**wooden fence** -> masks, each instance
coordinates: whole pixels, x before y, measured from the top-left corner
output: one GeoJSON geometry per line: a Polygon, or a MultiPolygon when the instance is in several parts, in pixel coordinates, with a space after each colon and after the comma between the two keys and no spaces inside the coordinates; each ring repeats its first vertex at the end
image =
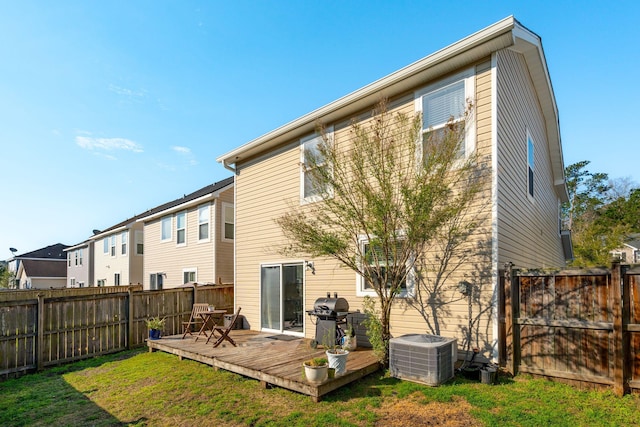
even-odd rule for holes
{"type": "Polygon", "coordinates": [[[629,269],[616,263],[611,269],[563,271],[555,274],[506,270],[502,276],[499,298],[501,364],[514,374],[521,372],[562,380],[581,386],[612,388],[616,394],[621,395],[633,389],[640,389],[640,268],[629,269]]]}
{"type": "Polygon", "coordinates": [[[167,318],[163,333],[168,335],[182,333],[182,322],[188,320],[194,302],[205,302],[233,313],[233,285],[176,288],[159,291],[143,291],[139,286],[94,288],[47,291],[26,291],[20,300],[15,292],[0,293],[0,379],[54,365],[119,351],[143,345],[148,336],[145,320],[157,316],[167,318]]]}

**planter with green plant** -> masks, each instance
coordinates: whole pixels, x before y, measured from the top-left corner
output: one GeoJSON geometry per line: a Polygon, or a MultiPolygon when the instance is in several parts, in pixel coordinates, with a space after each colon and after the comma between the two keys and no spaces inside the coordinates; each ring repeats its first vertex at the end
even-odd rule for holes
{"type": "Polygon", "coordinates": [[[327,379],[328,375],[328,362],[326,358],[321,357],[317,357],[303,362],[305,376],[307,380],[313,383],[319,383],[323,382],[327,379]]]}
{"type": "Polygon", "coordinates": [[[160,339],[162,330],[165,326],[166,318],[153,317],[145,320],[146,325],[149,330],[149,339],[154,340],[160,339]]]}
{"type": "Polygon", "coordinates": [[[323,339],[323,346],[325,350],[329,364],[329,367],[335,369],[335,376],[343,375],[346,371],[347,357],[350,352],[336,343],[336,339],[329,332],[323,339]]]}

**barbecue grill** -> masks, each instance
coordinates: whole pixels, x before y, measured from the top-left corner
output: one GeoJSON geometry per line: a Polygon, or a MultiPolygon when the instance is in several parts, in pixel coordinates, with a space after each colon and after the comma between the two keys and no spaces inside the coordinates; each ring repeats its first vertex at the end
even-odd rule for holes
{"type": "Polygon", "coordinates": [[[315,340],[315,344],[322,343],[329,337],[334,337],[335,343],[340,344],[340,340],[344,333],[341,328],[342,325],[346,325],[346,318],[349,313],[349,305],[346,299],[338,297],[336,293],[332,299],[328,293],[326,298],[319,298],[315,301],[313,310],[307,310],[308,315],[315,319],[316,331],[315,340]]]}

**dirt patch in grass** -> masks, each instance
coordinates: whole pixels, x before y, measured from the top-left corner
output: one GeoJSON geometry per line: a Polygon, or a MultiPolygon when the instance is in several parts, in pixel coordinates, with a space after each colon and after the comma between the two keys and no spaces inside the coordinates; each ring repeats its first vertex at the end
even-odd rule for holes
{"type": "Polygon", "coordinates": [[[424,396],[418,394],[414,394],[409,397],[384,404],[381,408],[375,411],[379,418],[375,426],[395,427],[418,426],[469,427],[483,425],[470,415],[471,405],[465,400],[461,398],[455,398],[453,402],[448,403],[436,402],[424,402],[424,396]]]}

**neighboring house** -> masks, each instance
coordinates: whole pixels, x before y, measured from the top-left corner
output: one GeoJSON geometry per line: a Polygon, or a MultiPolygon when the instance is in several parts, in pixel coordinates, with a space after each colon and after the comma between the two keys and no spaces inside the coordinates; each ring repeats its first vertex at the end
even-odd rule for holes
{"type": "Polygon", "coordinates": [[[78,288],[95,286],[94,279],[94,242],[88,240],[65,249],[67,256],[67,273],[66,271],[67,282],[66,286],[69,288],[78,288]]]}
{"type": "Polygon", "coordinates": [[[88,286],[124,286],[132,284],[141,284],[143,276],[143,229],[142,224],[137,222],[139,215],[121,222],[103,231],[96,230],[93,236],[88,239],[89,244],[93,246],[93,277],[94,283],[88,286]]]}
{"type": "Polygon", "coordinates": [[[640,234],[633,234],[628,236],[625,242],[622,247],[616,250],[612,251],[613,257],[619,260],[623,263],[637,264],[640,263],[640,234]]]}
{"type": "Polygon", "coordinates": [[[14,257],[12,262],[15,262],[16,274],[16,289],[39,289],[62,288],[66,287],[66,255],[64,251],[68,246],[59,243],[14,257]]]}
{"type": "MultiPolygon", "coordinates": [[[[289,204],[323,203],[305,195],[304,148],[316,138],[315,127],[318,119],[331,130],[333,141],[349,142],[349,121],[368,119],[373,106],[383,97],[389,98],[390,110],[424,114],[425,128],[436,128],[450,117],[446,110],[440,116],[442,123],[433,120],[431,105],[452,105],[471,98],[475,106],[475,119],[467,124],[465,154],[477,153],[479,165],[486,174],[487,185],[477,206],[479,223],[473,242],[477,248],[474,260],[464,265],[448,279],[448,293],[439,296],[448,309],[436,326],[440,335],[457,337],[459,346],[478,347],[485,356],[496,358],[498,335],[497,289],[500,269],[509,262],[520,268],[563,267],[571,252],[567,239],[559,229],[560,204],[567,199],[557,108],[540,37],[509,17],[383,78],[247,143],[216,159],[235,174],[236,237],[235,242],[235,300],[252,329],[311,337],[315,336],[315,326],[307,315],[300,317],[300,307],[310,311],[316,299],[335,292],[349,301],[351,310],[362,310],[363,297],[372,294],[357,275],[330,259],[287,258],[277,250],[286,243],[275,220],[290,209],[289,204]],[[473,300],[459,290],[458,283],[464,280],[474,287],[473,300]],[[469,332],[469,313],[474,321],[469,332]]],[[[395,304],[391,317],[392,335],[432,332],[433,328],[417,310],[404,303],[416,293],[409,289],[395,304]]]]}
{"type": "Polygon", "coordinates": [[[234,177],[229,177],[153,209],[140,216],[137,220],[139,226],[144,225],[144,271],[143,288],[149,290],[173,288],[190,282],[205,283],[231,283],[233,279],[234,209],[234,177]]]}

